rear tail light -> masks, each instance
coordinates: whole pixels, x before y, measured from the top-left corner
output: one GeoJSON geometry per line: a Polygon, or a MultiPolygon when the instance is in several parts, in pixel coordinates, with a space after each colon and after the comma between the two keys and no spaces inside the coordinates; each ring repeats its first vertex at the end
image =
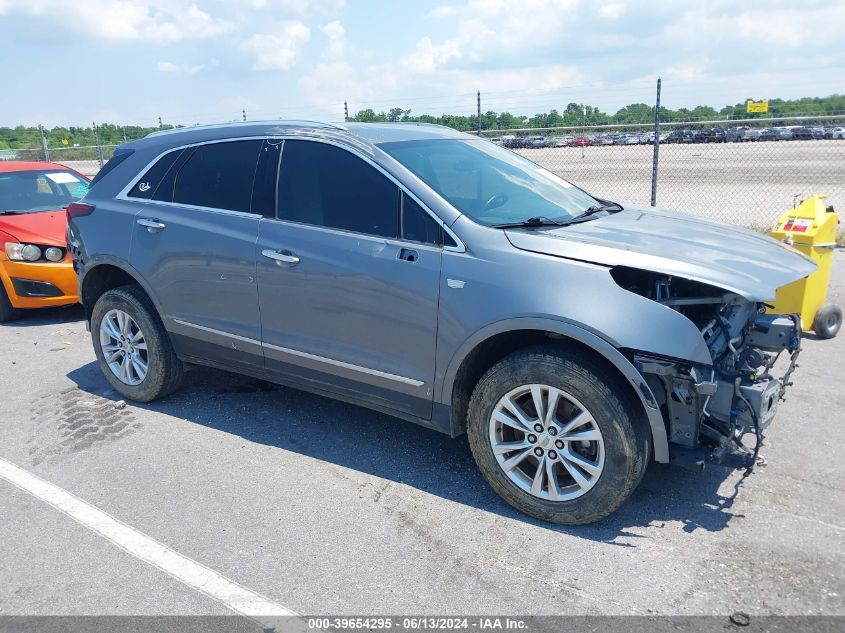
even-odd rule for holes
{"type": "Polygon", "coordinates": [[[90,215],[94,210],[96,206],[79,202],[75,202],[68,205],[66,209],[66,213],[69,220],[76,217],[80,217],[90,215]]]}

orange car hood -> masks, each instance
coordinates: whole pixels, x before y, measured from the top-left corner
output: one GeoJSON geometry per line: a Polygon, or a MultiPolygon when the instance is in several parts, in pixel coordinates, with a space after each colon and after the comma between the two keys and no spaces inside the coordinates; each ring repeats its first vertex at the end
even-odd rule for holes
{"type": "Polygon", "coordinates": [[[18,215],[0,215],[0,231],[10,235],[22,243],[35,243],[40,245],[66,247],[66,241],[67,219],[66,214],[63,210],[22,213],[18,215]]]}

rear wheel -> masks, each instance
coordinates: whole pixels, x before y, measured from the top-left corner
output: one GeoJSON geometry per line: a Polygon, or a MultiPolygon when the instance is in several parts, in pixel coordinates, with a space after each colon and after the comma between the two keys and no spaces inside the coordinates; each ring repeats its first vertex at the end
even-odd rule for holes
{"type": "Polygon", "coordinates": [[[813,330],[818,337],[825,339],[832,338],[836,336],[841,326],[842,320],[842,312],[839,306],[832,304],[824,304],[817,312],[814,319],[813,330]]]}
{"type": "Polygon", "coordinates": [[[650,456],[650,443],[646,422],[618,383],[612,379],[586,355],[558,350],[552,347],[538,347],[515,352],[492,367],[480,380],[471,398],[468,415],[468,437],[473,454],[485,479],[512,506],[536,518],[564,524],[582,524],[599,520],[617,509],[628,497],[644,475],[650,456]]]}
{"type": "Polygon", "coordinates": [[[102,372],[114,389],[128,399],[144,402],[152,401],[170,394],[179,387],[183,374],[183,365],[176,355],[156,311],[149,298],[138,286],[124,286],[107,291],[97,301],[92,312],[91,331],[96,355],[102,372]]]}
{"type": "Polygon", "coordinates": [[[4,323],[14,321],[20,317],[20,311],[12,306],[4,286],[0,281],[0,323],[4,323]]]}

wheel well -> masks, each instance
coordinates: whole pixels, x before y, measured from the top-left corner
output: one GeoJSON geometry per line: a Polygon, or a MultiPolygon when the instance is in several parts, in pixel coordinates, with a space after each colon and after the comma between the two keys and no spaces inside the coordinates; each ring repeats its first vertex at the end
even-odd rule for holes
{"type": "Polygon", "coordinates": [[[86,274],[82,286],[80,298],[86,313],[86,317],[90,320],[94,305],[101,295],[113,288],[129,285],[140,285],[135,278],[124,270],[114,265],[103,264],[95,267],[86,274]]]}
{"type": "Polygon", "coordinates": [[[557,346],[562,350],[577,350],[582,354],[588,356],[608,377],[612,377],[619,384],[620,390],[634,411],[642,411],[642,421],[648,429],[648,423],[642,403],[630,382],[616,366],[601,354],[584,343],[557,333],[538,330],[515,330],[495,335],[478,344],[462,362],[456,374],[452,392],[451,405],[452,427],[456,436],[465,432],[467,412],[470,398],[476,385],[487,370],[504,357],[520,349],[540,344],[557,346]]]}

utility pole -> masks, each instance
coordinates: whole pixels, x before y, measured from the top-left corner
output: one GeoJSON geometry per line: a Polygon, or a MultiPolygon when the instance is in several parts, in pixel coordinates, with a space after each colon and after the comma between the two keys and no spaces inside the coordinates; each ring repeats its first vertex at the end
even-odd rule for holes
{"type": "Polygon", "coordinates": [[[246,114],[245,109],[242,109],[242,115],[244,123],[246,120],[247,122],[247,118],[246,114]]]}
{"type": "Polygon", "coordinates": [[[480,138],[481,136],[481,111],[480,90],[477,93],[477,133],[480,138]]]}
{"type": "Polygon", "coordinates": [[[348,109],[348,104],[346,100],[344,102],[344,121],[348,123],[349,118],[348,109]]]}
{"type": "Polygon", "coordinates": [[[651,207],[656,206],[656,198],[658,171],[660,124],[660,107],[661,85],[661,78],[658,77],[657,81],[655,114],[654,133],[653,166],[652,174],[651,197],[651,207]]]}
{"type": "Polygon", "coordinates": [[[41,140],[44,158],[45,162],[49,162],[49,155],[48,144],[45,135],[43,125],[38,126],[39,129],[41,140]]]}

